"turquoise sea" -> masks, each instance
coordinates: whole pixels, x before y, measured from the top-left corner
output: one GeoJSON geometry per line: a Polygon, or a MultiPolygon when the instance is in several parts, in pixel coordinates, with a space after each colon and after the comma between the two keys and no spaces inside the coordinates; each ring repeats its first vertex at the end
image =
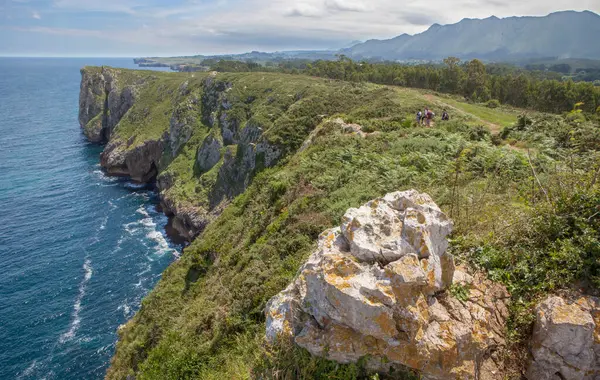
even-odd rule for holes
{"type": "Polygon", "coordinates": [[[80,131],[77,119],[81,67],[87,65],[105,65],[134,68],[132,59],[68,59],[0,58],[0,379],[99,379],[103,377],[115,347],[117,327],[133,316],[145,294],[155,285],[164,269],[178,257],[181,248],[169,241],[164,230],[168,220],[156,209],[157,197],[151,190],[122,179],[107,177],[98,164],[102,147],[87,143],[80,131]]]}

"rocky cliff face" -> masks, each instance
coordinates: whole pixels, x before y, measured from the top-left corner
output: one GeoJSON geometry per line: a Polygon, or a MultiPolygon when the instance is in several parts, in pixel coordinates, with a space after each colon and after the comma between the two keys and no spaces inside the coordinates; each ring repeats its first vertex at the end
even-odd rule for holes
{"type": "Polygon", "coordinates": [[[552,296],[538,305],[536,312],[536,321],[531,344],[532,361],[527,372],[527,379],[532,380],[595,380],[600,378],[600,299],[593,297],[581,297],[574,299],[552,296]]]}
{"type": "Polygon", "coordinates": [[[184,77],[172,88],[161,85],[155,91],[167,97],[166,107],[156,111],[149,107],[158,107],[159,100],[155,99],[150,104],[148,97],[157,95],[146,88],[157,81],[153,74],[144,74],[103,67],[82,69],[79,118],[83,132],[91,142],[108,144],[101,156],[101,165],[109,174],[130,177],[136,181],[144,183],[153,181],[158,178],[157,182],[165,212],[175,217],[174,226],[187,240],[192,240],[218,215],[230,199],[243,192],[250,183],[254,172],[275,165],[281,154],[280,149],[270,144],[263,136],[263,130],[257,123],[241,121],[230,113],[233,103],[240,100],[229,94],[234,84],[219,78],[217,73],[211,73],[199,81],[192,82],[184,77]],[[199,173],[193,175],[201,177],[215,167],[216,181],[206,181],[207,200],[183,199],[180,191],[172,191],[181,185],[181,175],[172,174],[169,163],[178,159],[183,149],[195,135],[205,133],[205,137],[193,151],[197,153],[193,160],[199,173]],[[164,123],[152,128],[163,131],[161,135],[145,136],[146,124],[157,124],[156,118],[165,118],[164,123]],[[119,127],[125,118],[128,125],[126,133],[119,127]],[[137,105],[142,98],[144,105],[137,105]]]}
{"type": "Polygon", "coordinates": [[[493,351],[504,342],[504,329],[509,295],[504,287],[486,280],[482,275],[471,276],[463,269],[455,269],[452,256],[447,253],[447,235],[451,232],[452,224],[428,195],[409,191],[390,194],[347,212],[340,227],[326,231],[321,235],[318,248],[301,268],[296,278],[289,287],[270,301],[267,306],[267,337],[272,341],[283,336],[292,337],[296,344],[307,349],[313,354],[344,363],[356,362],[367,356],[371,369],[384,372],[395,366],[406,366],[420,371],[426,379],[437,380],[460,379],[502,379],[492,357],[493,351]],[[458,287],[463,294],[459,299],[447,290],[452,286],[458,287]]]}
{"type": "Polygon", "coordinates": [[[126,85],[119,80],[119,70],[102,67],[101,69],[95,68],[85,68],[81,70],[82,78],[80,89],[79,108],[79,123],[89,141],[97,143],[107,142],[110,138],[112,132],[121,119],[134,104],[138,88],[144,84],[143,79],[131,85],[126,85]]]}

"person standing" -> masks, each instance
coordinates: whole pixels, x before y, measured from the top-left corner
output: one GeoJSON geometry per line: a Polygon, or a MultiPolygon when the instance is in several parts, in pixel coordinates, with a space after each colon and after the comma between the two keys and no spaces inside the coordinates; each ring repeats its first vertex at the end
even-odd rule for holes
{"type": "Polygon", "coordinates": [[[432,126],[431,125],[433,118],[435,115],[431,110],[427,109],[426,118],[426,125],[428,128],[432,126]]]}
{"type": "Polygon", "coordinates": [[[421,124],[422,120],[422,112],[419,110],[416,115],[416,120],[417,126],[421,124]]]}

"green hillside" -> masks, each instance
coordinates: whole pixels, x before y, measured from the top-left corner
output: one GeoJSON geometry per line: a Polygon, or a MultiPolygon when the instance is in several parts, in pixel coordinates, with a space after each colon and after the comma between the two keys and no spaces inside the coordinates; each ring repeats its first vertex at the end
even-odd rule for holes
{"type": "MultiPolygon", "coordinates": [[[[169,133],[169,117],[184,108],[192,136],[176,152],[166,149],[159,165],[159,182],[169,176],[172,185],[167,191],[171,199],[213,212],[214,198],[221,200],[222,212],[184,252],[180,260],[169,267],[154,290],[143,300],[140,312],[118,331],[120,338],[107,379],[135,379],[360,378],[367,374],[361,364],[342,365],[311,357],[305,351],[283,344],[274,348],[265,344],[265,302],[286,287],[316,244],[317,235],[338,223],[345,210],[392,191],[411,189],[429,193],[456,224],[451,250],[461,261],[486,271],[490,277],[507,285],[513,297],[509,330],[511,341],[507,354],[518,358],[530,329],[532,303],[539,295],[576,284],[596,289],[600,281],[598,233],[600,229],[598,170],[600,163],[600,124],[597,117],[577,112],[562,116],[528,113],[510,108],[491,108],[417,90],[272,73],[239,73],[215,74],[155,73],[122,70],[118,73],[140,77],[137,101],[116,128],[110,140],[128,142],[127,149],[134,149],[138,143],[169,133]],[[209,134],[223,143],[220,162],[207,172],[198,169],[197,152],[209,134]],[[249,148],[264,143],[277,148],[281,155],[272,164],[259,154],[253,167],[240,171],[249,148]],[[450,109],[451,122],[436,121],[432,129],[415,124],[414,114],[427,105],[440,115],[443,108],[450,109]],[[237,134],[243,137],[244,129],[256,127],[263,133],[258,143],[246,144],[243,138],[228,140],[223,125],[237,125],[237,134]],[[222,177],[228,166],[236,167],[235,175],[222,177]],[[215,87],[222,107],[215,107],[215,87]]],[[[513,360],[505,370],[508,376],[520,371],[522,363],[513,360]]],[[[394,378],[417,378],[412,373],[393,374],[394,378]]]]}

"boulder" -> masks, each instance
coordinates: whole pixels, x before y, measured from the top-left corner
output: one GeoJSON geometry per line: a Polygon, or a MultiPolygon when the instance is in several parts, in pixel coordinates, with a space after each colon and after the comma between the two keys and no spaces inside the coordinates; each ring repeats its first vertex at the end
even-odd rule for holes
{"type": "Polygon", "coordinates": [[[536,320],[531,341],[531,348],[532,360],[527,372],[527,379],[532,380],[596,380],[600,378],[600,299],[593,297],[582,297],[578,299],[567,299],[557,296],[551,296],[537,306],[536,313],[536,320]]]}
{"type": "Polygon", "coordinates": [[[469,275],[464,268],[455,269],[452,256],[446,252],[447,245],[446,236],[451,232],[452,224],[428,195],[413,191],[391,193],[356,209],[350,209],[343,218],[342,226],[324,232],[320,237],[317,249],[300,269],[296,278],[285,290],[269,301],[266,310],[267,323],[266,334],[271,343],[280,337],[289,337],[313,354],[343,363],[357,362],[363,358],[369,358],[367,365],[373,370],[386,372],[392,367],[408,367],[420,371],[424,378],[434,380],[487,378],[499,379],[499,373],[489,360],[491,352],[504,343],[504,324],[508,314],[507,305],[509,296],[505,288],[488,280],[482,275],[469,275]],[[446,290],[454,281],[466,291],[467,296],[458,300],[446,290]]]}

